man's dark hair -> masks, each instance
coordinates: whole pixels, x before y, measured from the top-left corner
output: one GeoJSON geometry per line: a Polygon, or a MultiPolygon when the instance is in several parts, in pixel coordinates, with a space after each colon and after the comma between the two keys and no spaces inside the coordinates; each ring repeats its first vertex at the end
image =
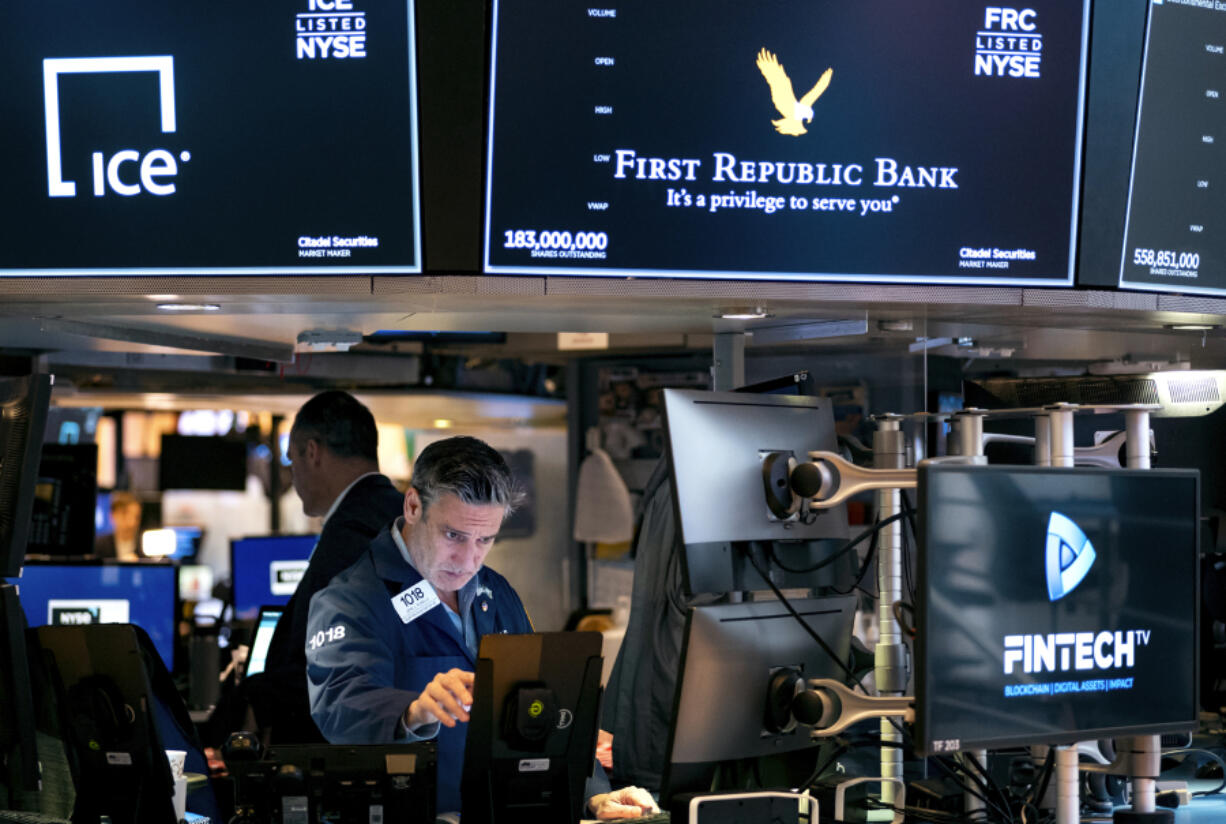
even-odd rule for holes
{"type": "Polygon", "coordinates": [[[374,418],[369,409],[347,392],[335,389],[317,394],[300,408],[295,418],[291,431],[291,441],[302,443],[308,440],[315,440],[326,446],[335,456],[343,458],[362,458],[377,462],[378,435],[374,418]]]}
{"type": "Polygon", "coordinates": [[[501,505],[509,513],[519,501],[520,495],[516,488],[508,465],[500,453],[481,440],[466,436],[456,436],[432,443],[423,450],[414,463],[411,484],[421,498],[423,511],[445,494],[455,494],[463,503],[471,505],[501,505]]]}

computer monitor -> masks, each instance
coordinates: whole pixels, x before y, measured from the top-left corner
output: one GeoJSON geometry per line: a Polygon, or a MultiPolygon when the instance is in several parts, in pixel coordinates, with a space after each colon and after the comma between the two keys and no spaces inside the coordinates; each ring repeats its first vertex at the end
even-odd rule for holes
{"type": "Polygon", "coordinates": [[[661,793],[664,804],[680,794],[721,787],[720,769],[751,758],[760,764],[783,754],[812,749],[811,757],[803,756],[802,778],[816,767],[818,754],[809,726],[781,724],[772,730],[766,718],[772,678],[791,668],[804,679],[833,678],[844,682],[857,600],[854,595],[790,601],[792,607],[838,657],[837,661],[815,641],[798,619],[779,600],[692,607],[684,631],[661,793]]]}
{"type": "Polygon", "coordinates": [[[1086,739],[1191,731],[1197,724],[1199,584],[1199,473],[1189,470],[1121,470],[986,466],[925,465],[919,469],[919,531],[916,664],[916,750],[924,754],[1031,744],[1063,744],[1086,739]]]}
{"type": "Polygon", "coordinates": [[[250,645],[245,676],[252,676],[262,673],[265,668],[268,651],[278,623],[284,611],[281,607],[264,607],[260,610],[250,645]]]}
{"type": "Polygon", "coordinates": [[[42,448],[26,553],[36,555],[84,557],[93,553],[95,516],[97,497],[97,444],[44,444],[42,448]]]}
{"type": "Polygon", "coordinates": [[[174,820],[172,775],[155,719],[155,699],[135,629],[130,626],[62,625],[40,627],[36,634],[43,651],[50,654],[64,688],[63,714],[71,719],[69,742],[78,769],[75,819],[96,821],[108,816],[112,824],[142,824],[146,822],[174,820]]]}
{"type": "Polygon", "coordinates": [[[158,485],[161,490],[182,489],[243,491],[246,487],[247,467],[247,448],[244,441],[218,436],[191,436],[162,434],[158,467],[158,485]]]}
{"type": "Polygon", "coordinates": [[[141,535],[141,550],[146,556],[166,558],[172,560],[188,562],[192,561],[198,553],[203,540],[204,528],[199,526],[169,526],[143,531],[141,535]]]}
{"type": "Polygon", "coordinates": [[[601,635],[592,631],[514,635],[489,634],[482,638],[475,669],[474,698],[467,732],[461,788],[464,800],[463,819],[466,824],[500,824],[531,821],[579,821],[583,816],[585,782],[592,772],[596,742],[601,668],[601,635]]]}
{"type": "Polygon", "coordinates": [[[231,540],[231,573],[232,577],[234,617],[240,620],[254,620],[263,605],[284,605],[288,603],[304,573],[318,539],[318,535],[269,535],[231,540]]]}
{"type": "Polygon", "coordinates": [[[830,400],[812,397],[664,389],[664,414],[675,512],[685,551],[686,589],[692,593],[767,589],[740,549],[752,542],[771,542],[769,555],[781,562],[770,571],[777,584],[784,586],[823,586],[839,582],[845,565],[832,564],[818,572],[788,573],[812,567],[830,553],[837,544],[822,539],[846,540],[848,533],[846,507],[841,505],[819,512],[804,511],[782,520],[767,507],[764,483],[764,464],[771,453],[783,453],[803,462],[815,450],[835,451],[837,447],[830,400]]]}
{"type": "Polygon", "coordinates": [[[13,577],[19,574],[26,551],[44,428],[50,396],[51,378],[47,375],[29,375],[20,377],[0,376],[0,577],[13,577]]]}
{"type": "Polygon", "coordinates": [[[26,565],[20,578],[14,581],[19,587],[20,599],[30,626],[37,627],[48,625],[135,624],[147,632],[168,670],[174,670],[178,615],[178,568],[170,563],[150,561],[118,564],[90,563],[48,563],[31,561],[26,565]]]}

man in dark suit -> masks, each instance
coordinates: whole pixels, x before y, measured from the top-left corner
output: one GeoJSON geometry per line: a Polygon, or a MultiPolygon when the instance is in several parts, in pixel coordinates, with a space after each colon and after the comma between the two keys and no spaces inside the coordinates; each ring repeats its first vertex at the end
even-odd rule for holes
{"type": "Polygon", "coordinates": [[[110,510],[113,533],[96,538],[92,554],[98,558],[125,561],[133,561],[145,558],[140,545],[142,513],[141,501],[129,492],[116,491],[111,495],[110,510]]]}
{"type": "Polygon", "coordinates": [[[324,525],[306,571],[276,627],[267,656],[265,672],[247,680],[245,687],[261,730],[269,734],[270,743],[315,743],[325,741],[310,715],[306,676],[306,625],[311,597],[361,556],[375,536],[402,512],[404,497],[378,469],[375,419],[364,405],[343,391],[327,391],[314,396],[297,412],[289,440],[293,485],[307,515],[324,517],[324,525]]]}

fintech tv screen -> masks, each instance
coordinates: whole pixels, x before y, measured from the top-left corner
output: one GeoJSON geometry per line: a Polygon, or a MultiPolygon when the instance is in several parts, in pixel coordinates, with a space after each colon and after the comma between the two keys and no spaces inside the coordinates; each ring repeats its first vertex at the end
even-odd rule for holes
{"type": "Polygon", "coordinates": [[[928,754],[1026,744],[1060,744],[1087,739],[1193,730],[1197,721],[1199,473],[1188,470],[1126,470],[932,466],[919,469],[920,524],[916,659],[916,748],[928,754]]]}
{"type": "Polygon", "coordinates": [[[0,53],[0,106],[6,114],[0,141],[5,203],[0,275],[271,274],[413,273],[421,270],[418,191],[413,0],[284,0],[273,2],[154,0],[111,0],[105,3],[42,0],[6,7],[4,48],[0,53]]]}
{"type": "Polygon", "coordinates": [[[489,272],[947,283],[1071,285],[1073,271],[1083,109],[1088,3],[1044,0],[1013,6],[958,0],[712,2],[700,4],[637,0],[572,5],[530,0],[494,0],[485,262],[489,272]]]}
{"type": "Polygon", "coordinates": [[[1226,105],[1226,6],[1212,2],[1158,2],[1150,2],[1123,250],[1118,284],[1124,288],[1220,295],[1226,294],[1226,181],[1221,145],[1226,138],[1222,108],[1226,105]]]}

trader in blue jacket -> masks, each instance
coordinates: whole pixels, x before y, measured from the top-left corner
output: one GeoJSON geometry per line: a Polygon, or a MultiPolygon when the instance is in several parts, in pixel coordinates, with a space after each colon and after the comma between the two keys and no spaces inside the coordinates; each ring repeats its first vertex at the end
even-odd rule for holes
{"type": "MultiPolygon", "coordinates": [[[[359,744],[438,739],[438,812],[461,811],[460,784],[468,712],[472,703],[473,672],[480,638],[487,633],[529,633],[533,629],[517,593],[502,576],[482,565],[516,496],[510,471],[500,454],[476,438],[454,437],[430,445],[417,457],[402,516],[377,536],[363,556],[312,598],[306,643],[307,673],[312,715],[321,732],[333,744],[359,744]]],[[[597,814],[612,812],[624,798],[616,794],[605,802],[592,805],[597,814]]],[[[588,794],[607,792],[608,782],[599,770],[588,794]]]]}

